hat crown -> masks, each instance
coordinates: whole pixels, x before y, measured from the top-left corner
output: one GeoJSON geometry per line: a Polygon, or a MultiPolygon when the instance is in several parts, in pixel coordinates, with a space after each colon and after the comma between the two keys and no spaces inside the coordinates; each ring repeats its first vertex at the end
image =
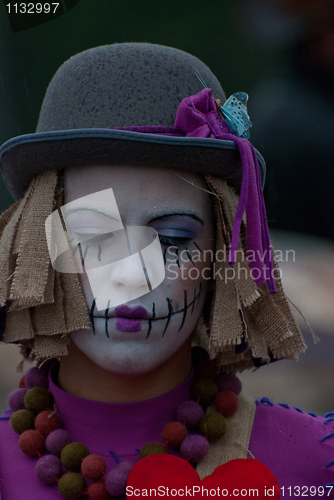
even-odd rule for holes
{"type": "Polygon", "coordinates": [[[97,47],[78,54],[67,61],[58,69],[47,90],[40,113],[37,132],[43,132],[91,128],[111,128],[135,126],[173,126],[178,106],[184,98],[198,93],[203,87],[196,75],[198,71],[208,87],[213,89],[214,97],[225,101],[225,95],[218,81],[208,67],[197,58],[180,50],[163,46],[144,43],[125,43],[97,47]]]}

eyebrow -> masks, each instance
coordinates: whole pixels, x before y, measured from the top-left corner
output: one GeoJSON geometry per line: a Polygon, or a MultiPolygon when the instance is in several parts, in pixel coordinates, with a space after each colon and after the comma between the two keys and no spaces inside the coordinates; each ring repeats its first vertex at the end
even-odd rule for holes
{"type": "Polygon", "coordinates": [[[177,216],[175,217],[188,217],[198,222],[202,225],[204,225],[203,221],[196,212],[190,211],[184,211],[180,212],[160,213],[154,214],[154,216],[150,222],[153,222],[154,220],[177,216]]]}

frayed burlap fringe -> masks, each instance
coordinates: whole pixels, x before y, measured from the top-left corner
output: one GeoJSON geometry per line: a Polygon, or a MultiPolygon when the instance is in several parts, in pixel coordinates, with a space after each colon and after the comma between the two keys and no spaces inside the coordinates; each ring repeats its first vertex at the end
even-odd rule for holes
{"type": "Polygon", "coordinates": [[[62,187],[56,171],[50,171],[39,175],[32,181],[23,198],[0,216],[0,305],[7,308],[4,341],[21,343],[22,351],[32,359],[40,359],[67,355],[68,335],[72,331],[91,328],[87,307],[77,275],[61,275],[53,270],[50,261],[45,234],[45,220],[52,211],[62,205],[62,187]]]}
{"type": "Polygon", "coordinates": [[[226,259],[222,262],[215,262],[215,293],[212,306],[211,319],[211,330],[208,334],[208,328],[200,324],[201,332],[197,328],[196,337],[198,345],[200,339],[209,336],[209,340],[202,343],[209,344],[210,358],[215,357],[218,363],[226,372],[231,373],[253,367],[255,363],[269,363],[271,358],[278,359],[296,359],[299,353],[305,351],[306,346],[299,328],[291,312],[288,301],[282,287],[278,265],[274,261],[274,274],[277,290],[277,294],[270,294],[266,284],[257,287],[251,276],[247,260],[246,229],[246,220],[242,221],[236,262],[233,267],[227,264],[228,254],[238,201],[238,197],[233,189],[222,179],[207,175],[205,178],[214,196],[214,203],[217,221],[216,256],[223,255],[226,259]],[[235,346],[240,344],[241,340],[247,340],[247,349],[241,354],[235,354],[235,346]],[[218,267],[222,271],[217,273],[218,267]]]}
{"type": "Polygon", "coordinates": [[[9,299],[10,281],[14,273],[16,256],[12,252],[13,244],[17,229],[27,202],[33,192],[35,184],[35,179],[31,183],[29,188],[22,199],[1,215],[0,220],[0,227],[2,227],[0,245],[0,306],[5,306],[8,299],[9,299]]]}

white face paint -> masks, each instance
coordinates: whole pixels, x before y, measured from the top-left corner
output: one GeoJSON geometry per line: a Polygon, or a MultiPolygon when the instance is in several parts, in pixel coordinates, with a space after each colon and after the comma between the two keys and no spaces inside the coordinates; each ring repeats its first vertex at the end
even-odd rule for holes
{"type": "MultiPolygon", "coordinates": [[[[93,325],[92,329],[73,332],[71,338],[80,350],[97,365],[107,371],[125,374],[144,373],[153,370],[173,356],[189,337],[194,329],[201,313],[208,290],[212,286],[210,250],[214,250],[214,237],[210,201],[207,193],[167,170],[145,167],[123,167],[99,166],[68,169],[65,175],[65,205],[80,199],[81,211],[77,211],[75,220],[71,220],[71,230],[78,233],[82,231],[100,233],[106,223],[103,201],[95,198],[94,207],[81,206],[87,195],[112,188],[119,212],[118,224],[153,228],[159,235],[164,256],[166,276],[162,283],[132,300],[131,292],[147,285],[147,275],[136,271],[140,268],[134,260],[126,265],[116,265],[107,272],[96,273],[94,282],[103,288],[105,301],[111,289],[118,290],[124,301],[101,310],[94,301],[93,286],[89,282],[89,274],[79,274],[93,325]]],[[[182,176],[197,186],[206,188],[205,183],[197,175],[181,172],[182,176]]]]}
{"type": "Polygon", "coordinates": [[[113,190],[109,188],[80,198],[63,205],[59,211],[55,210],[47,219],[45,225],[47,242],[52,265],[56,271],[64,273],[83,273],[87,276],[94,300],[93,309],[98,312],[105,311],[138,298],[155,289],[165,278],[164,260],[158,233],[154,228],[146,226],[123,226],[114,195],[113,190]],[[130,273],[133,278],[133,286],[120,286],[118,279],[119,271],[130,273]],[[106,280],[107,275],[110,279],[106,280]]]}

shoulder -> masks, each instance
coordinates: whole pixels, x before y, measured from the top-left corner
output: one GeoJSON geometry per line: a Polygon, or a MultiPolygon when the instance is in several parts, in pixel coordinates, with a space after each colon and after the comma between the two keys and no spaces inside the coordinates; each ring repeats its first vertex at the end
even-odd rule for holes
{"type": "Polygon", "coordinates": [[[280,486],[303,487],[333,485],[333,496],[328,494],[328,498],[334,498],[334,413],[328,413],[323,418],[312,413],[307,413],[298,408],[283,404],[274,404],[266,397],[257,402],[254,421],[249,446],[251,453],[259,460],[265,463],[277,478],[280,486]]]}

